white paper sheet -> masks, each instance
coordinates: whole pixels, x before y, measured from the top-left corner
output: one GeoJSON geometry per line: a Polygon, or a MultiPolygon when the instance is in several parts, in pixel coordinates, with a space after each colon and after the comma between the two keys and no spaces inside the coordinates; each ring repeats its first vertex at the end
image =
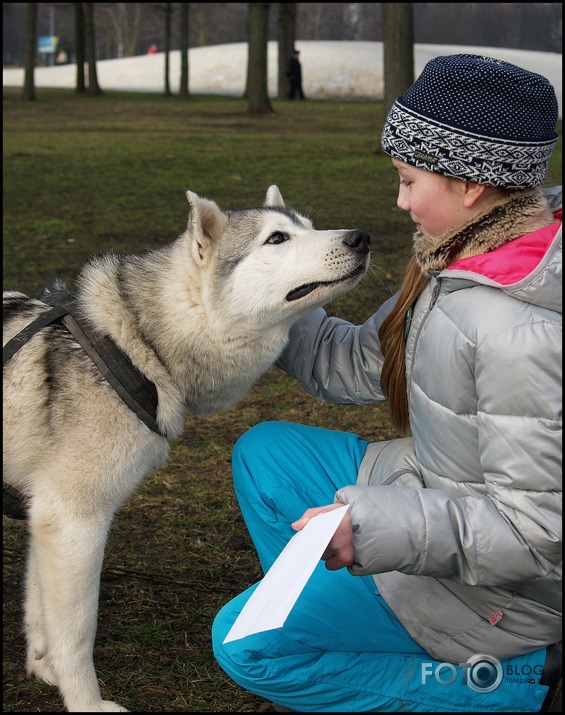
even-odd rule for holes
{"type": "Polygon", "coordinates": [[[349,506],[344,506],[318,515],[310,520],[303,529],[294,535],[273,564],[247,602],[225,638],[224,643],[239,639],[252,634],[280,627],[284,624],[287,617],[315,568],[349,506]]]}

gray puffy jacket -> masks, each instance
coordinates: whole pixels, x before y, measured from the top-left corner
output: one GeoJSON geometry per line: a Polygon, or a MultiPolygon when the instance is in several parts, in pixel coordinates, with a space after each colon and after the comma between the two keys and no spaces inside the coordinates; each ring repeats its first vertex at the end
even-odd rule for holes
{"type": "MultiPolygon", "coordinates": [[[[558,641],[561,635],[561,519],[562,447],[561,443],[562,285],[561,227],[555,223],[511,241],[494,250],[460,260],[436,274],[416,304],[407,343],[407,374],[412,438],[369,444],[356,484],[339,490],[335,500],[350,505],[356,562],[349,570],[356,575],[372,574],[381,593],[413,638],[437,660],[459,663],[480,652],[500,658],[526,653],[558,641]]],[[[377,332],[394,301],[394,296],[360,327],[327,315],[323,309],[315,310],[294,326],[289,344],[277,364],[296,377],[308,392],[322,401],[346,404],[373,404],[383,400],[379,379],[382,360],[377,332]]],[[[552,209],[560,207],[561,191],[546,191],[552,209]]]]}

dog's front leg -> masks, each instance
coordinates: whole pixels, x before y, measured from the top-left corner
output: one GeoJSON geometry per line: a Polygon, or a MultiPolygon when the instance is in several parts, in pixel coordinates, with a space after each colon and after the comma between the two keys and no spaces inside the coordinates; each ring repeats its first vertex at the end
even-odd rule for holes
{"type": "Polygon", "coordinates": [[[45,617],[41,589],[39,565],[32,538],[27,557],[25,612],[24,622],[27,641],[27,673],[51,685],[57,685],[57,678],[47,655],[47,636],[45,628],[45,617]]]}
{"type": "Polygon", "coordinates": [[[28,632],[28,669],[31,674],[58,686],[68,712],[102,712],[127,710],[114,702],[102,700],[93,662],[93,649],[97,623],[99,584],[104,550],[111,519],[110,515],[93,515],[77,514],[60,504],[41,504],[39,499],[34,499],[30,510],[29,521],[31,536],[29,569],[27,574],[26,625],[28,632]]]}

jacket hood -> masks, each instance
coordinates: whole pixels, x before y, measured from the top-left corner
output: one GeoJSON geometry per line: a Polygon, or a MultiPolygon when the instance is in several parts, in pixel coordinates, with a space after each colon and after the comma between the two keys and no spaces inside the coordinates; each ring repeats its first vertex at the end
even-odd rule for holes
{"type": "Polygon", "coordinates": [[[562,314],[562,230],[560,221],[538,230],[520,237],[489,253],[473,256],[456,262],[440,273],[444,289],[449,292],[474,284],[486,285],[498,288],[507,294],[522,301],[562,314]]]}

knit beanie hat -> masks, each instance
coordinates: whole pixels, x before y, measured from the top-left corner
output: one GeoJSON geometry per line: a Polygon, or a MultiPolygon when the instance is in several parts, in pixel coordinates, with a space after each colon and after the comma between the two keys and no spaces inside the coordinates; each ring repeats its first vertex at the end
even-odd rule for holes
{"type": "Polygon", "coordinates": [[[461,54],[438,57],[428,62],[419,77],[406,93],[396,100],[389,113],[382,133],[381,144],[383,151],[391,157],[419,168],[476,183],[511,188],[528,188],[541,185],[545,179],[551,154],[557,139],[555,129],[558,118],[558,107],[554,88],[545,77],[500,60],[482,56],[461,54]]]}

